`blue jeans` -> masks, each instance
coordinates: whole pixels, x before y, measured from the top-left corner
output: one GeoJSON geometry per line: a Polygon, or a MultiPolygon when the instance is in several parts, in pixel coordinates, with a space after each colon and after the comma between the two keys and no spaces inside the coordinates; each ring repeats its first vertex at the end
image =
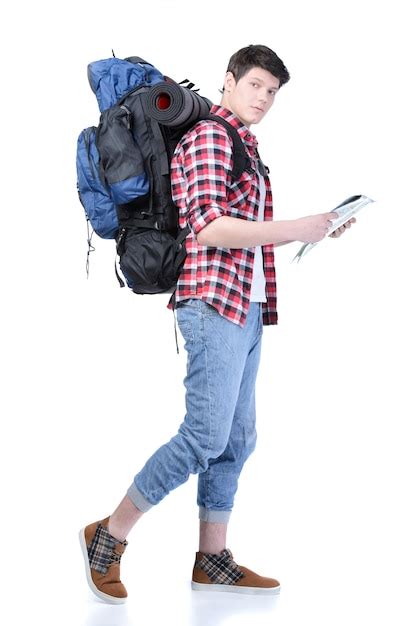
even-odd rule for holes
{"type": "Polygon", "coordinates": [[[261,303],[251,303],[245,324],[243,328],[221,316],[215,308],[199,299],[189,299],[178,303],[177,322],[184,339],[187,353],[187,374],[184,380],[186,391],[186,415],[176,435],[151,456],[128,490],[128,496],[138,509],[145,512],[158,503],[172,490],[187,480],[191,473],[199,473],[197,500],[200,520],[227,524],[233,505],[239,476],[245,462],[255,447],[256,437],[255,383],[259,364],[263,329],[261,303]]]}

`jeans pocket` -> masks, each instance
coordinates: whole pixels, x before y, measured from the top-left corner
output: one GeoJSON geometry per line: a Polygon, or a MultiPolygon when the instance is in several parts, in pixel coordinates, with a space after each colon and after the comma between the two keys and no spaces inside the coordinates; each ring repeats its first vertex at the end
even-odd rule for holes
{"type": "Polygon", "coordinates": [[[190,304],[191,300],[185,300],[180,302],[176,308],[176,312],[177,323],[181,333],[186,343],[186,347],[192,343],[194,339],[194,324],[196,316],[196,311],[194,306],[190,304]]]}
{"type": "Polygon", "coordinates": [[[186,320],[177,319],[177,322],[180,330],[183,337],[186,342],[188,341],[192,342],[194,338],[193,331],[193,327],[191,322],[186,320]]]}
{"type": "Polygon", "coordinates": [[[196,298],[190,298],[176,302],[176,309],[184,307],[184,306],[196,308],[199,306],[199,302],[200,300],[196,298]]]}

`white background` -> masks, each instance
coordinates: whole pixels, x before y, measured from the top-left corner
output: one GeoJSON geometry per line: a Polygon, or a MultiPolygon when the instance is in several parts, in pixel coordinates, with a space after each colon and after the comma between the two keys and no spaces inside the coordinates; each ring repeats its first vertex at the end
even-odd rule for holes
{"type": "Polygon", "coordinates": [[[199,3],[185,0],[119,3],[95,0],[78,5],[40,1],[15,3],[1,19],[3,97],[1,121],[2,169],[2,455],[2,606],[9,611],[8,622],[105,626],[152,623],[193,624],[310,624],[417,624],[417,575],[416,448],[416,241],[417,51],[413,2],[372,0],[199,3]],[[299,246],[295,243],[276,251],[280,323],[266,328],[258,385],[258,448],[245,467],[227,541],[238,562],[281,580],[282,592],[278,600],[190,593],[189,580],[197,543],[196,476],[169,496],[136,526],[121,568],[131,599],[124,608],[97,604],[87,591],[77,537],[78,528],[112,512],[148,455],[175,433],[184,413],[183,384],[185,357],[179,335],[180,355],[175,350],[173,314],[166,309],[167,296],[142,297],[118,288],[113,273],[113,243],[96,239],[89,282],[85,278],[86,227],[75,184],[75,144],[80,129],[98,122],[98,106],[85,76],[88,62],[111,56],[141,55],[176,80],[192,79],[206,96],[218,102],[228,59],[240,47],[260,42],[276,50],[292,76],[256,133],[262,157],[271,169],[276,219],[290,219],[330,210],[350,195],[364,194],[376,200],[358,215],[358,224],[340,239],[323,241],[298,266],[290,263],[299,246]]]}

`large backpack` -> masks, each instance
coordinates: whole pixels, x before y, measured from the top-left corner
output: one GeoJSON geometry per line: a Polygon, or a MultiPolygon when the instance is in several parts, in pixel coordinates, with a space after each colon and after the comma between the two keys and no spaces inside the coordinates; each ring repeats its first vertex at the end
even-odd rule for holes
{"type": "MultiPolygon", "coordinates": [[[[173,291],[186,256],[185,240],[190,228],[179,229],[178,210],[171,199],[170,162],[178,141],[198,121],[204,119],[215,120],[226,128],[233,142],[234,161],[232,179],[238,179],[250,163],[242,142],[236,130],[222,118],[209,115],[211,102],[198,94],[189,81],[178,83],[162,75],[155,67],[138,57],[123,59],[112,58],[92,63],[88,66],[88,76],[91,88],[95,92],[101,113],[99,125],[84,129],[79,135],[77,147],[77,183],[80,200],[84,208],[86,217],[94,232],[102,238],[115,240],[120,267],[128,285],[135,293],[149,294],[173,291]]],[[[88,265],[92,234],[89,229],[87,264],[88,265]]],[[[125,285],[114,264],[120,287],[125,285]]]]}

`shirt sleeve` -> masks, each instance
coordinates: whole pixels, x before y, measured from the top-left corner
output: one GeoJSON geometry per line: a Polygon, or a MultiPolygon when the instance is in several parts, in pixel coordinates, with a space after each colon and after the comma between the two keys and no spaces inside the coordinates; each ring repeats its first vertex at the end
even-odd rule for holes
{"type": "Polygon", "coordinates": [[[228,213],[227,193],[231,183],[231,175],[233,163],[232,147],[227,131],[215,123],[206,123],[199,126],[184,152],[183,169],[186,187],[187,221],[195,236],[212,221],[228,213]]]}

